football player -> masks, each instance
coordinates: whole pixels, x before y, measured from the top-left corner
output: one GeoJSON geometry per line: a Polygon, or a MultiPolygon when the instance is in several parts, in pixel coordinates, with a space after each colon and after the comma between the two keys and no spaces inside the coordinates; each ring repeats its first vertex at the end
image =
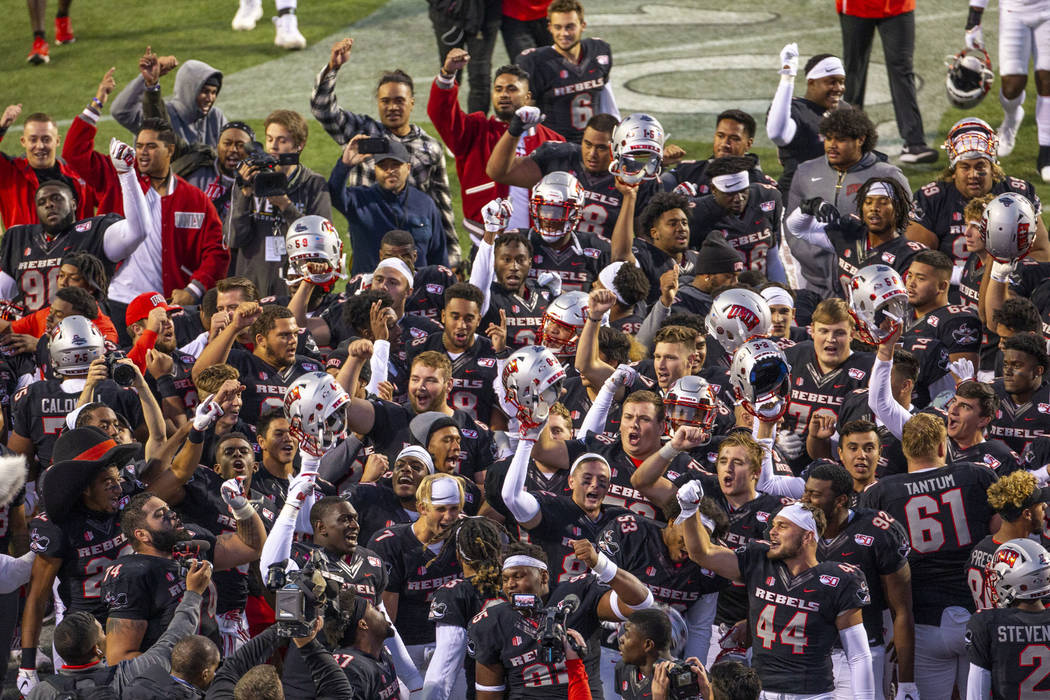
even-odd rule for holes
{"type": "Polygon", "coordinates": [[[772,520],[767,542],[753,542],[734,550],[713,543],[695,513],[703,489],[695,481],[685,485],[677,495],[685,515],[690,515],[686,530],[686,543],[691,559],[727,579],[745,582],[748,593],[748,621],[753,659],[765,693],[830,694],[835,686],[831,653],[836,640],[841,640],[844,655],[848,662],[852,697],[874,699],[875,689],[871,655],[860,609],[870,604],[870,597],[863,573],[854,565],[818,560],[817,545],[826,525],[822,510],[800,504],[785,506],[772,520]]]}
{"type": "Polygon", "coordinates": [[[922,697],[937,700],[950,700],[953,686],[965,687],[966,673],[964,626],[970,615],[971,594],[966,581],[965,567],[975,543],[988,534],[994,514],[986,499],[987,487],[999,477],[985,466],[962,462],[947,466],[947,433],[941,418],[921,412],[908,420],[902,435],[902,447],[908,463],[908,473],[892,475],[879,480],[865,492],[861,500],[862,507],[885,511],[907,529],[911,546],[909,561],[914,581],[938,581],[938,586],[913,586],[913,610],[915,618],[915,679],[922,697]]]}
{"type": "Polygon", "coordinates": [[[1050,591],[1050,554],[1040,545],[1025,538],[1009,540],[995,551],[991,565],[994,575],[997,606],[974,614],[967,626],[967,646],[969,662],[967,700],[989,697],[1034,697],[1048,689],[1046,678],[1037,674],[1046,645],[1031,641],[1038,638],[1048,620],[1043,600],[1050,591]]]}
{"type": "Polygon", "coordinates": [[[530,88],[536,104],[546,116],[547,125],[571,142],[580,143],[587,124],[595,114],[610,114],[618,118],[619,114],[608,82],[612,66],[611,46],[601,39],[581,37],[586,26],[583,7],[578,0],[555,0],[547,8],[548,26],[554,39],[553,46],[526,49],[514,59],[528,73],[530,88]]]}
{"type": "MultiPolygon", "coordinates": [[[[338,665],[342,668],[353,688],[353,694],[344,696],[350,700],[370,700],[374,698],[396,698],[402,691],[393,658],[383,644],[396,633],[393,626],[380,607],[366,595],[352,588],[345,588],[338,593],[338,602],[342,617],[342,635],[332,655],[338,665]]],[[[282,678],[287,688],[287,666],[282,678]]]]}
{"type": "Polygon", "coordinates": [[[609,312],[608,322],[611,328],[633,336],[637,334],[648,313],[648,304],[646,303],[651,285],[645,274],[639,267],[632,265],[625,265],[621,260],[610,264],[599,273],[599,279],[595,281],[594,287],[608,289],[614,293],[616,301],[609,312]]]}
{"type": "Polygon", "coordinates": [[[980,319],[976,312],[966,307],[949,304],[949,292],[954,267],[949,257],[938,250],[921,251],[914,257],[908,270],[905,282],[909,301],[916,315],[902,341],[906,348],[913,352],[917,339],[933,338],[939,341],[946,349],[952,362],[961,359],[967,359],[974,367],[978,366],[982,327],[980,319]]]}
{"type": "Polygon", "coordinates": [[[433,459],[426,449],[417,445],[408,445],[398,453],[391,468],[389,484],[363,480],[348,487],[340,495],[357,509],[359,529],[358,539],[368,541],[378,531],[396,524],[413,522],[419,517],[416,508],[416,492],[424,476],[434,473],[433,459]]]}
{"type": "MultiPolygon", "coordinates": [[[[215,464],[217,456],[215,451],[219,438],[230,432],[238,432],[248,437],[257,461],[262,458],[256,439],[256,426],[248,423],[241,419],[240,410],[243,404],[241,396],[244,387],[240,382],[240,373],[226,363],[207,368],[199,374],[194,384],[197,397],[218,397],[217,402],[222,413],[204,432],[200,462],[204,464],[215,464]],[[225,387],[225,393],[219,395],[225,387]]],[[[161,381],[160,386],[163,392],[165,383],[161,381]]]]}
{"type": "Polygon", "coordinates": [[[1011,449],[1020,454],[1032,440],[1050,433],[1050,388],[1043,382],[1050,363],[1045,349],[1047,345],[1040,335],[1033,333],[1018,333],[1002,341],[1003,355],[1003,376],[992,384],[999,401],[999,409],[988,426],[989,434],[1002,439],[1011,449]]]}
{"type": "Polygon", "coordinates": [[[992,574],[993,557],[999,546],[1011,540],[1021,538],[1031,539],[1035,536],[1042,537],[1044,529],[1045,502],[1050,499],[1050,494],[1037,486],[1036,478],[1028,472],[1021,470],[1003,477],[988,488],[989,503],[1002,520],[997,531],[984,537],[972,550],[967,568],[967,579],[977,611],[996,607],[994,581],[992,574]]]}
{"type": "Polygon", "coordinates": [[[538,279],[543,272],[553,273],[562,280],[561,292],[588,291],[601,270],[611,262],[610,243],[599,234],[578,229],[586,206],[585,194],[582,186],[575,176],[567,172],[555,171],[546,175],[532,188],[529,203],[530,239],[534,253],[529,275],[538,279]]]}
{"type": "MultiPolygon", "coordinates": [[[[448,267],[437,265],[417,266],[418,254],[410,232],[402,230],[395,230],[385,233],[380,242],[379,256],[380,261],[390,258],[398,258],[407,265],[412,275],[412,290],[405,303],[405,313],[409,315],[422,316],[434,321],[438,320],[444,305],[444,290],[454,284],[457,280],[455,273],[448,267]]],[[[352,287],[348,281],[348,292],[352,287]]]]}
{"type": "Polygon", "coordinates": [[[697,274],[700,255],[697,251],[690,249],[690,231],[687,213],[690,209],[690,201],[686,196],[675,193],[660,192],[650,198],[641,213],[637,214],[638,224],[644,236],[635,237],[635,224],[638,184],[629,184],[617,179],[617,187],[623,195],[622,207],[615,226],[612,239],[612,260],[629,262],[642,268],[650,280],[651,284],[648,302],[653,303],[659,296],[659,288],[656,283],[667,269],[676,268],[682,276],[697,274]]]}
{"type": "Polygon", "coordinates": [[[747,170],[750,182],[777,185],[776,181],[761,170],[758,161],[758,156],[750,152],[756,131],[756,123],[754,117],[746,112],[736,109],[728,109],[717,115],[713,140],[711,158],[704,160],[683,160],[672,170],[661,176],[665,189],[671,189],[684,183],[689,183],[695,191],[694,196],[710,194],[711,190],[711,174],[706,170],[713,161],[720,158],[746,156],[750,161],[747,170]]]}

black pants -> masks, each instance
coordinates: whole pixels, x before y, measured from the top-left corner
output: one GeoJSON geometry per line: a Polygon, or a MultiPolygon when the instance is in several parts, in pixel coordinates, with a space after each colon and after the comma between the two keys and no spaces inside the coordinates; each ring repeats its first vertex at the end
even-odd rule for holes
{"type": "Polygon", "coordinates": [[[925,144],[923,125],[917,102],[913,57],[915,44],[915,24],[913,11],[892,17],[880,19],[856,17],[843,14],[839,15],[843,41],[843,59],[846,75],[844,100],[855,107],[863,108],[870,55],[875,31],[878,30],[883,45],[886,69],[898,130],[906,145],[916,145],[925,144]]]}
{"type": "Polygon", "coordinates": [[[523,50],[531,48],[553,45],[553,38],[548,28],[548,19],[545,17],[534,20],[524,21],[503,15],[501,32],[504,44],[509,57],[512,63],[523,50]]]}
{"type": "Polygon", "coordinates": [[[125,320],[126,316],[127,304],[111,299],[107,302],[110,310],[110,317],[117,332],[119,343],[121,347],[130,348],[132,344],[129,336],[127,333],[125,320]]]}
{"type": "MultiPolygon", "coordinates": [[[[500,2],[488,0],[485,4],[485,17],[480,31],[476,34],[468,36],[463,32],[460,24],[437,12],[431,6],[429,13],[437,41],[441,65],[452,48],[464,48],[470,55],[470,61],[466,67],[469,81],[468,112],[480,111],[487,114],[491,106],[491,62],[502,15],[500,2]]],[[[457,81],[461,81],[462,75],[457,75],[457,81]]]]}

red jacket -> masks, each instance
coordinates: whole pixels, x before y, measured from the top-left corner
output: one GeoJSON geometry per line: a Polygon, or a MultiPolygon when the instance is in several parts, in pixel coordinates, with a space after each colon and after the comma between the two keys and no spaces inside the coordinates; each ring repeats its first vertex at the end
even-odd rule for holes
{"type": "MultiPolygon", "coordinates": [[[[494,146],[507,129],[507,123],[479,112],[466,114],[458,103],[458,85],[454,84],[451,89],[442,89],[436,80],[432,86],[427,107],[427,113],[439,135],[455,156],[456,168],[460,183],[464,217],[475,222],[481,222],[481,210],[485,204],[498,197],[508,197],[509,186],[497,184],[486,175],[486,166],[494,146]]],[[[535,134],[525,137],[525,153],[530,153],[546,141],[565,141],[561,135],[541,124],[536,127],[535,134]]]]}
{"type": "MultiPolygon", "coordinates": [[[[180,177],[172,175],[176,181],[174,188],[161,199],[163,293],[168,298],[173,290],[185,287],[194,279],[206,290],[225,277],[229,266],[230,254],[222,245],[222,223],[212,203],[205,194],[180,177]],[[188,225],[175,228],[176,213],[181,222],[188,225]]],[[[63,156],[76,171],[80,173],[99,196],[98,214],[115,213],[123,214],[123,201],[117,173],[108,156],[94,151],[94,138],[98,128],[79,115],[70,126],[63,148],[63,156]]],[[[139,176],[139,183],[145,193],[150,189],[150,178],[139,176]]]]}
{"type": "Polygon", "coordinates": [[[915,10],[915,0],[836,0],[836,8],[838,13],[861,18],[884,18],[897,16],[915,10]]]}
{"type": "MultiPolygon", "coordinates": [[[[29,165],[25,156],[14,157],[0,153],[0,216],[5,230],[17,225],[27,225],[39,223],[35,203],[35,192],[39,185],[36,173],[29,165]]],[[[94,216],[96,201],[95,195],[84,179],[68,164],[61,159],[56,162],[61,173],[72,181],[76,190],[78,202],[75,220],[79,221],[94,216]]]]}
{"type": "Polygon", "coordinates": [[[502,14],[520,21],[532,21],[546,17],[548,7],[551,3],[551,0],[502,0],[502,14]]]}

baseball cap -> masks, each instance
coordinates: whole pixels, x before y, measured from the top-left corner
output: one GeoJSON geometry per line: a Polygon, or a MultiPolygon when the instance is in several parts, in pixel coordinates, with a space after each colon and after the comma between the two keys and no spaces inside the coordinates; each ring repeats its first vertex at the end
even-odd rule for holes
{"type": "Polygon", "coordinates": [[[147,318],[150,312],[155,308],[163,308],[167,311],[181,311],[183,307],[168,304],[162,294],[158,292],[145,292],[134,298],[127,306],[125,318],[125,323],[129,325],[147,318]]]}
{"type": "Polygon", "coordinates": [[[378,153],[374,155],[375,162],[380,162],[387,159],[392,159],[402,163],[410,163],[411,159],[407,150],[401,142],[392,140],[388,140],[388,150],[384,153],[378,153]]]}

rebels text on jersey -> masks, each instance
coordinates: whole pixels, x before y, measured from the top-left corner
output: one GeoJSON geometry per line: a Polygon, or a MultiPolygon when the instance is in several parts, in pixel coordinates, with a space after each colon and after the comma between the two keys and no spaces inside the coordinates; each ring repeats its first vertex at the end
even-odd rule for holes
{"type": "Polygon", "coordinates": [[[890,266],[903,277],[906,273],[914,257],[920,252],[927,249],[925,245],[908,239],[898,235],[875,247],[870,247],[866,240],[855,242],[847,241],[835,227],[827,227],[826,233],[836,253],[838,274],[832,287],[840,297],[847,298],[845,292],[854,276],[863,268],[869,265],[882,264],[890,266]]]}
{"type": "Polygon", "coordinates": [[[989,566],[998,547],[1003,543],[995,539],[995,535],[987,535],[972,549],[966,570],[967,582],[971,592],[976,610],[983,610],[996,607],[994,597],[994,585],[990,575],[989,566]]]}
{"type": "Polygon", "coordinates": [[[823,375],[817,360],[813,341],[806,341],[784,349],[785,355],[793,369],[789,408],[784,420],[784,430],[805,434],[813,413],[827,414],[837,421],[838,412],[847,395],[855,389],[866,387],[875,355],[868,352],[854,352],[839,366],[823,375]]]}
{"type": "Polygon", "coordinates": [[[1044,383],[1032,395],[1027,403],[1018,405],[1005,389],[1003,379],[999,378],[994,381],[992,385],[999,400],[999,407],[988,428],[988,434],[1005,442],[1008,447],[1018,454],[1023,454],[1027,445],[1037,438],[1050,435],[1050,384],[1044,383]]]}
{"type": "Polygon", "coordinates": [[[18,282],[18,297],[14,300],[22,306],[28,314],[50,305],[58,288],[57,283],[62,258],[75,251],[83,251],[91,254],[101,261],[108,277],[114,274],[115,266],[104,253],[104,232],[113,224],[123,219],[114,213],[74,222],[70,228],[51,237],[45,233],[41,224],[14,226],[7,230],[0,241],[0,268],[18,282]]]}
{"type": "Polygon", "coordinates": [[[525,49],[514,61],[527,71],[529,88],[545,116],[544,125],[562,135],[568,141],[579,143],[587,123],[591,117],[603,111],[601,102],[603,90],[608,81],[612,65],[612,55],[610,45],[599,38],[582,38],[578,60],[573,61],[564,57],[552,46],[525,49]]]}
{"type": "Polygon", "coordinates": [[[583,164],[581,147],[578,143],[549,141],[542,144],[528,156],[536,163],[543,175],[559,171],[567,172],[575,176],[583,189],[586,203],[580,215],[576,230],[583,233],[595,234],[610,240],[621,208],[622,196],[615,186],[615,176],[605,170],[595,173],[588,172],[583,164]]]}
{"type": "Polygon", "coordinates": [[[913,586],[913,599],[916,624],[940,625],[942,611],[951,605],[973,610],[973,600],[964,572],[974,545],[989,533],[989,523],[994,515],[985,495],[988,487],[998,479],[993,471],[982,465],[961,462],[943,467],[893,475],[879,480],[863,493],[860,501],[864,507],[888,512],[908,531],[911,548],[909,559],[913,581],[938,581],[938,586],[913,586]]]}
{"type": "Polygon", "coordinates": [[[1044,697],[1050,692],[1050,679],[1045,671],[1050,659],[1050,610],[1028,611],[1012,608],[994,608],[981,611],[971,617],[967,625],[966,641],[969,659],[972,665],[991,671],[991,697],[995,700],[1044,697]]]}
{"type": "Polygon", "coordinates": [[[769,250],[779,245],[783,205],[780,193],[774,186],[762,183],[753,183],[749,186],[747,203],[741,215],[732,214],[721,207],[712,193],[698,198],[689,214],[691,233],[691,247],[698,250],[703,239],[712,231],[720,232],[728,243],[742,255],[745,268],[766,273],[769,250]]]}
{"type": "Polygon", "coordinates": [[[599,272],[611,262],[611,248],[609,242],[596,234],[574,231],[570,236],[568,245],[559,250],[549,246],[535,230],[530,230],[529,235],[533,251],[533,262],[528,274],[530,278],[536,279],[543,272],[552,272],[562,279],[562,293],[573,291],[589,291],[593,282],[597,279],[599,272]]]}
{"type": "Polygon", "coordinates": [[[499,312],[503,311],[506,318],[508,348],[516,349],[537,343],[539,334],[543,324],[543,317],[551,300],[551,291],[545,287],[540,287],[535,280],[527,278],[523,295],[509,290],[494,280],[490,287],[490,307],[479,325],[479,329],[486,329],[491,324],[500,324],[499,312]]]}
{"type": "Polygon", "coordinates": [[[284,403],[283,398],[287,387],[303,374],[324,371],[322,365],[313,359],[297,355],[291,365],[283,369],[277,369],[254,354],[240,348],[232,348],[226,362],[240,372],[240,380],[247,387],[242,393],[243,406],[239,415],[247,422],[254,424],[262,414],[274,409],[283,410],[284,403]]]}
{"type": "Polygon", "coordinates": [[[749,623],[752,639],[753,664],[761,680],[764,691],[779,693],[819,694],[832,692],[834,685],[831,657],[832,648],[840,635],[835,621],[842,613],[869,605],[870,597],[864,574],[854,565],[824,561],[794,577],[782,561],[768,559],[769,546],[768,542],[754,542],[735,551],[742,578],[749,592],[749,623]]]}
{"type": "Polygon", "coordinates": [[[406,645],[434,643],[435,639],[434,626],[427,622],[431,598],[440,587],[453,580],[462,577],[462,570],[456,557],[455,548],[441,541],[434,550],[424,546],[416,536],[410,523],[391,527],[376,533],[368,543],[368,548],[376,553],[387,566],[388,579],[386,590],[399,595],[395,625],[406,645]]]}
{"type": "MultiPolygon", "coordinates": [[[[498,373],[497,359],[490,340],[486,337],[475,335],[472,345],[455,358],[448,356],[452,366],[452,388],[449,393],[448,402],[451,407],[465,412],[476,421],[489,422],[496,400],[493,383],[498,373]]],[[[424,351],[434,351],[448,355],[444,342],[444,332],[438,332],[413,341],[408,349],[408,366],[410,367],[415,356],[424,351]]]]}
{"type": "Polygon", "coordinates": [[[570,496],[539,492],[533,494],[539,504],[542,517],[539,523],[528,532],[529,540],[544,549],[548,563],[552,583],[561,583],[588,571],[587,565],[576,558],[573,547],[568,543],[574,539],[585,539],[596,544],[600,532],[611,520],[629,513],[625,508],[603,504],[597,519],[593,521],[570,496]]]}

